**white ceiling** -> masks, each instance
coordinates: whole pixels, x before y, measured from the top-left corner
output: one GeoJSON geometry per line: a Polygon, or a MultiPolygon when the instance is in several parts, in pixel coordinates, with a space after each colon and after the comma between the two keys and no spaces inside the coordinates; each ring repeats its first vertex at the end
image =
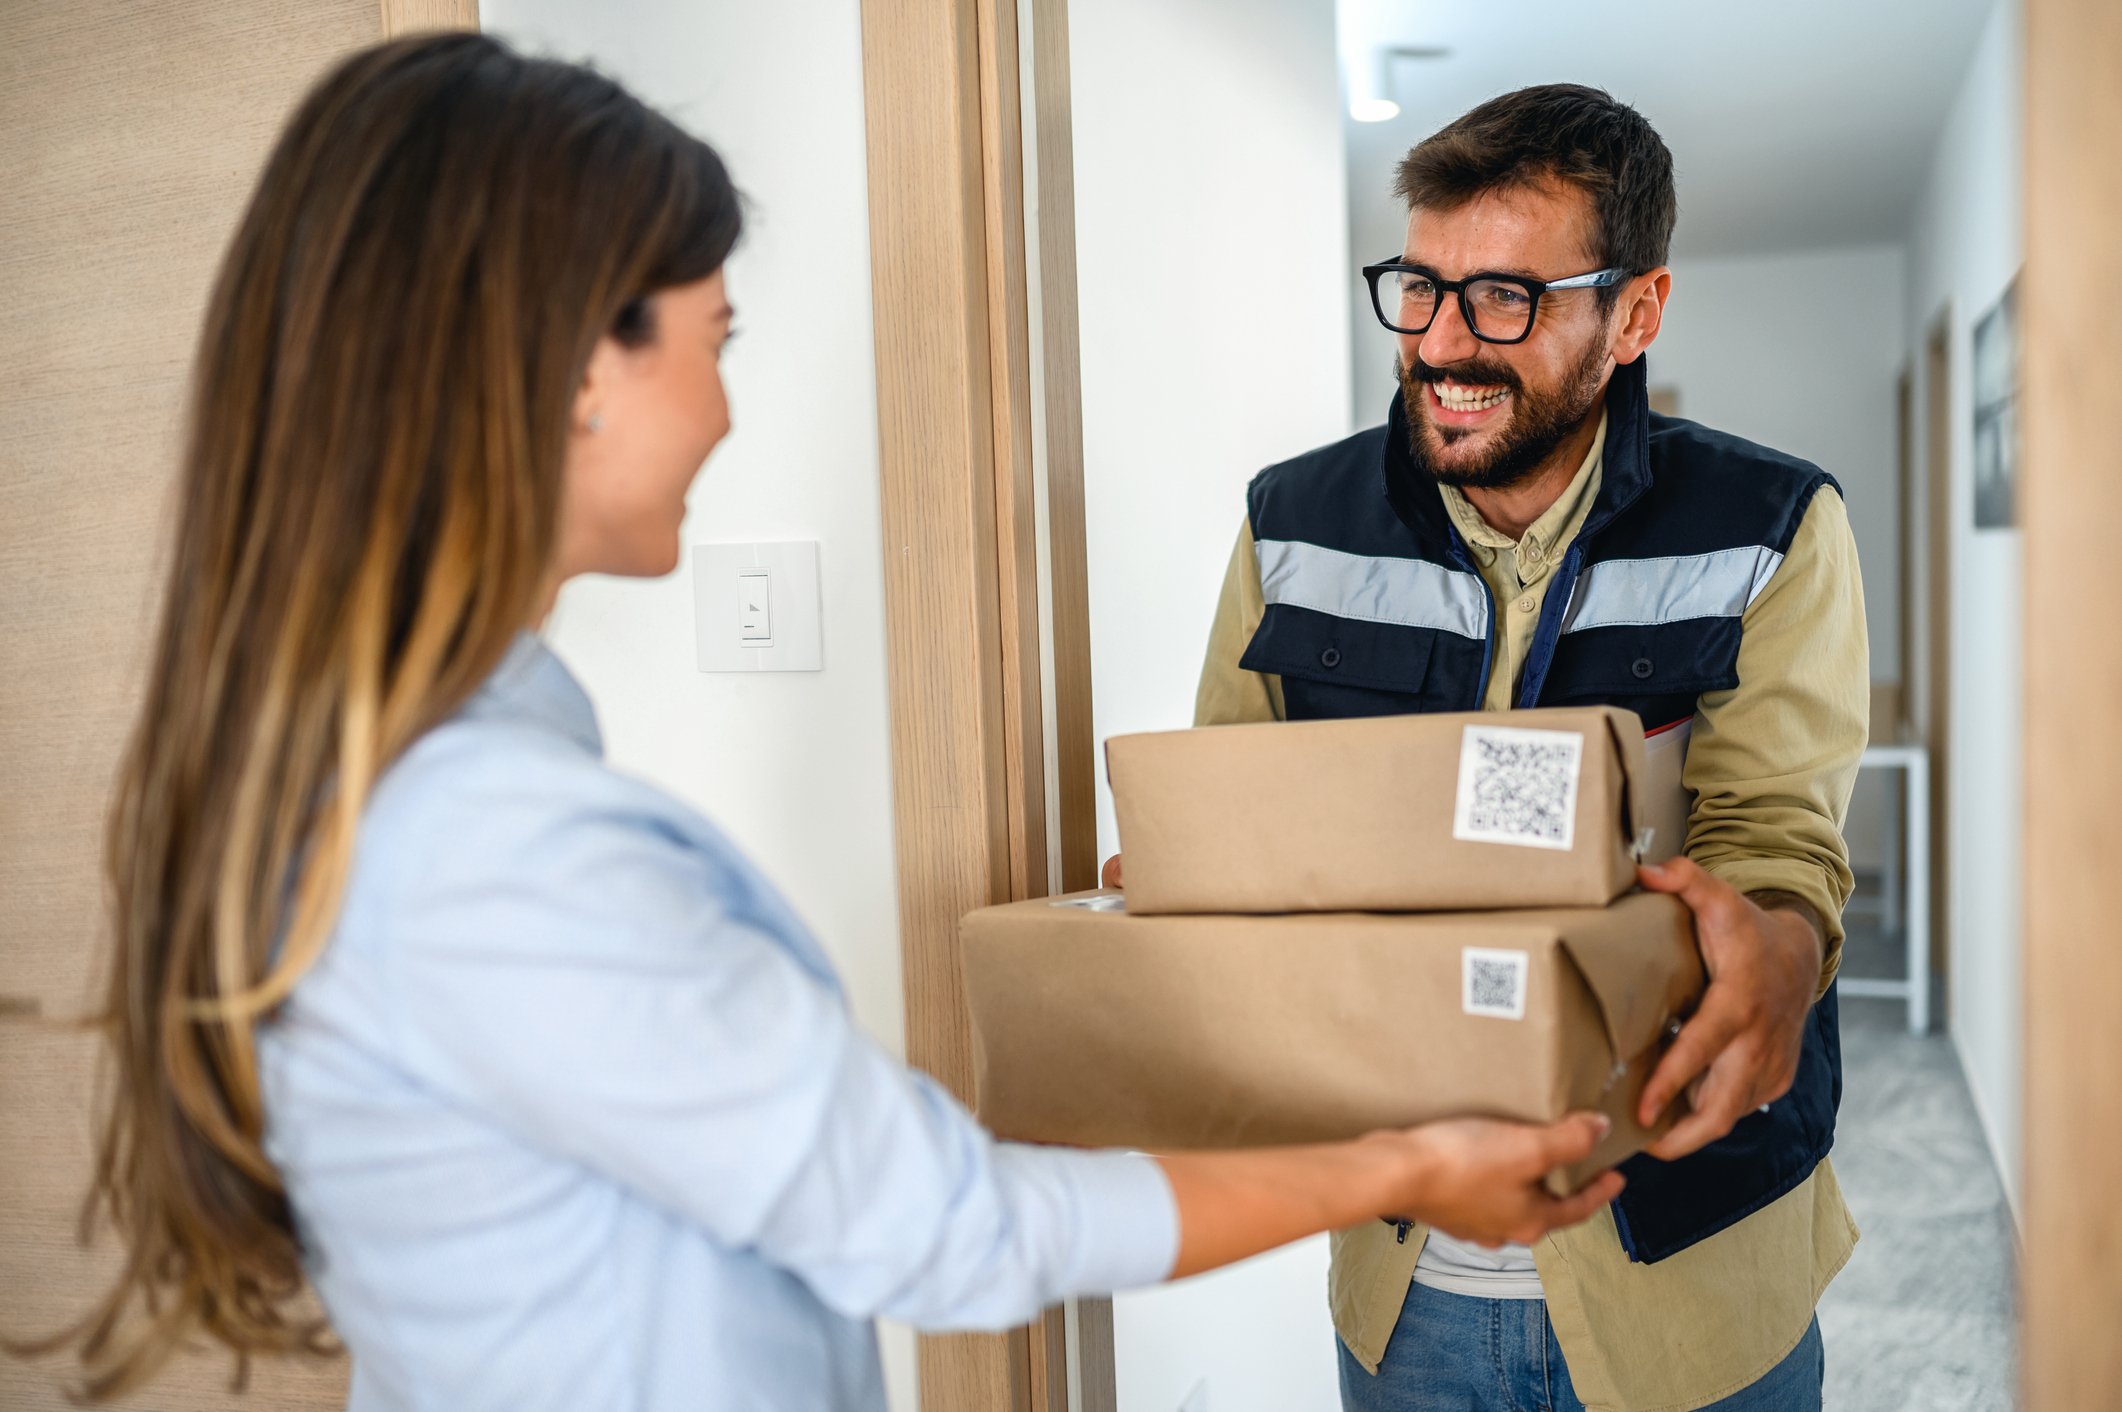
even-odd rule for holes
{"type": "Polygon", "coordinates": [[[1381,124],[1345,123],[1358,258],[1375,259],[1395,252],[1362,244],[1396,240],[1404,215],[1390,196],[1393,167],[1411,144],[1489,96],[1534,82],[1571,81],[1602,87],[1645,114],[1675,154],[1680,209],[1675,253],[1702,256],[1899,241],[1939,131],[1993,0],[1337,0],[1344,74],[1376,45],[1444,46],[1448,58],[1401,61],[1393,69],[1401,116],[1381,124]]]}

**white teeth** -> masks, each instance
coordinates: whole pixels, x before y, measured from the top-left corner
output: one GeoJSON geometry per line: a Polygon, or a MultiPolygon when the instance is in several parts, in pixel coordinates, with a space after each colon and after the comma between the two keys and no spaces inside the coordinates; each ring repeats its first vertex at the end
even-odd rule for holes
{"type": "Polygon", "coordinates": [[[1446,409],[1463,412],[1483,410],[1499,403],[1509,394],[1506,388],[1472,389],[1446,383],[1432,384],[1440,402],[1446,409]]]}

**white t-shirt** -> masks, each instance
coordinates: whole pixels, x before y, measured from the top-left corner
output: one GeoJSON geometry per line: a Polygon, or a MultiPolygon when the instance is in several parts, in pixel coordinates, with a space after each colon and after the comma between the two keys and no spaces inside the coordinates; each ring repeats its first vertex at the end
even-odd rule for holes
{"type": "Polygon", "coordinates": [[[1432,1229],[1419,1255],[1413,1278],[1416,1284],[1454,1294],[1489,1299],[1544,1299],[1544,1292],[1528,1245],[1510,1244],[1494,1249],[1452,1238],[1432,1229]]]}

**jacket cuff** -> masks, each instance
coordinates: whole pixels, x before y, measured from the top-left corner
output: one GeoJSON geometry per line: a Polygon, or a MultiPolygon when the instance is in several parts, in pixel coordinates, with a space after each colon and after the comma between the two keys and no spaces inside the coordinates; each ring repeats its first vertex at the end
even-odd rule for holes
{"type": "Polygon", "coordinates": [[[1845,933],[1841,915],[1842,898],[1818,869],[1799,860],[1755,857],[1730,859],[1704,865],[1705,870],[1744,894],[1779,892],[1789,894],[1809,904],[1823,926],[1823,961],[1814,996],[1815,1003],[1823,997],[1839,971],[1845,933]]]}

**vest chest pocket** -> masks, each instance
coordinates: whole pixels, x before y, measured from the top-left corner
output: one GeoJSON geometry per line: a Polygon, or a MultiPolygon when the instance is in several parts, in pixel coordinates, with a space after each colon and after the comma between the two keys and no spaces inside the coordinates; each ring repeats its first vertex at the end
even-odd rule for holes
{"type": "Polygon", "coordinates": [[[1271,605],[1239,664],[1246,670],[1282,677],[1287,717],[1292,720],[1360,717],[1467,709],[1466,682],[1478,675],[1482,646],[1433,629],[1351,620],[1288,605],[1271,605]],[[1472,672],[1452,670],[1460,641],[1472,649],[1472,672]]]}
{"type": "MultiPolygon", "coordinates": [[[[1676,715],[1692,714],[1692,700],[1704,692],[1730,689],[1739,683],[1736,671],[1741,622],[1737,617],[1706,617],[1659,625],[1616,625],[1562,633],[1540,692],[1540,705],[1618,704],[1625,698],[1669,698],[1690,703],[1676,715]]],[[[1646,715],[1647,724],[1658,724],[1646,715]]]]}

